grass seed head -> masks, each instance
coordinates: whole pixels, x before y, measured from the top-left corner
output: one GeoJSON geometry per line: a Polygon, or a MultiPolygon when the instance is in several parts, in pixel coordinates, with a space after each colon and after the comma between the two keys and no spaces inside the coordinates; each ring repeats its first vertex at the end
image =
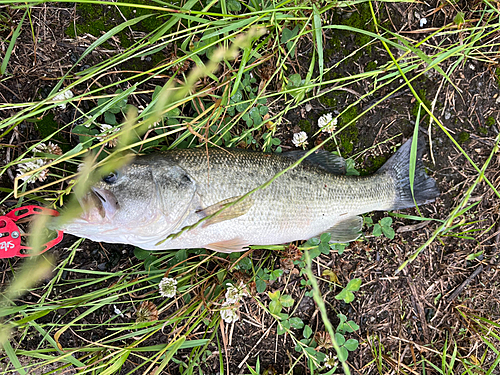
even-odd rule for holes
{"type": "Polygon", "coordinates": [[[329,349],[333,347],[332,340],[330,336],[327,332],[323,331],[320,331],[315,334],[315,339],[319,347],[327,349],[329,349]]]}
{"type": "Polygon", "coordinates": [[[145,301],[143,302],[142,302],[139,308],[136,313],[136,321],[137,323],[142,322],[154,321],[158,320],[158,312],[157,308],[155,304],[149,301],[145,301]]]}

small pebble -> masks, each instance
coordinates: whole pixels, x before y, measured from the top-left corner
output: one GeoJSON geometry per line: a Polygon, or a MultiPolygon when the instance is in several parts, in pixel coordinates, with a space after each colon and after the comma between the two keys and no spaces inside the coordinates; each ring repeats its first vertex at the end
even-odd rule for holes
{"type": "Polygon", "coordinates": [[[425,18],[421,18],[419,24],[420,24],[420,28],[421,28],[425,27],[423,26],[427,24],[427,19],[425,18]]]}
{"type": "Polygon", "coordinates": [[[451,113],[447,111],[445,113],[445,120],[449,120],[451,117],[451,113]]]}

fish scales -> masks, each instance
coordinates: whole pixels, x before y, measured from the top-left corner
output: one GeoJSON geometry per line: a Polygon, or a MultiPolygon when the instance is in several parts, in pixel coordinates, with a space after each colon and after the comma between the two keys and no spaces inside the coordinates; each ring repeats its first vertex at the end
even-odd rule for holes
{"type": "MultiPolygon", "coordinates": [[[[352,216],[381,207],[385,209],[390,208],[394,200],[394,190],[391,185],[392,181],[381,176],[369,177],[347,177],[330,174],[317,167],[303,163],[279,177],[266,188],[252,194],[254,204],[248,213],[238,218],[194,231],[207,244],[221,239],[221,230],[224,234],[223,240],[229,240],[237,235],[253,244],[262,245],[294,241],[299,236],[311,237],[325,231],[345,216],[352,216]]],[[[234,150],[229,155],[228,151],[212,149],[208,159],[205,150],[196,149],[168,153],[154,157],[171,158],[196,181],[201,201],[201,207],[207,207],[229,198],[242,196],[257,187],[267,182],[270,178],[292,165],[294,161],[283,156],[262,154],[253,152],[234,150]]],[[[191,238],[195,241],[200,241],[191,233],[187,232],[169,244],[175,248],[191,238]]],[[[186,225],[193,225],[200,218],[194,217],[186,225]]],[[[197,243],[198,248],[204,245],[197,243]]]]}
{"type": "MultiPolygon", "coordinates": [[[[415,185],[419,190],[414,197],[409,193],[408,170],[410,143],[406,143],[377,174],[370,176],[345,176],[330,172],[318,164],[306,160],[278,177],[267,187],[256,191],[241,202],[221,210],[291,166],[297,160],[284,154],[270,154],[234,149],[226,150],[214,148],[178,150],[138,157],[114,176],[95,185],[86,199],[87,206],[83,217],[65,225],[66,232],[99,241],[130,243],[146,249],[208,248],[219,251],[240,251],[249,245],[272,245],[311,238],[330,231],[334,240],[353,240],[358,237],[362,223],[357,215],[376,210],[389,210],[413,206],[414,200],[420,204],[429,203],[439,194],[434,181],[424,173],[420,160],[417,169],[415,185]],[[177,237],[167,239],[170,235],[180,233],[177,237]],[[220,211],[219,215],[211,217],[212,213],[220,211]]],[[[334,157],[324,151],[318,156],[334,157]]]]}

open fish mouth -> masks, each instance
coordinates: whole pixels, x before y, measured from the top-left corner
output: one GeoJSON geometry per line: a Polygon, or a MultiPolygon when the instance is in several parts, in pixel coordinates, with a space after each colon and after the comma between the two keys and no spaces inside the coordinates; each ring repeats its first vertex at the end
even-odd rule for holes
{"type": "Polygon", "coordinates": [[[105,219],[112,219],[116,213],[119,207],[118,201],[113,193],[109,190],[95,187],[91,187],[90,191],[78,200],[83,211],[81,218],[82,219],[89,222],[99,220],[101,221],[105,219]]]}

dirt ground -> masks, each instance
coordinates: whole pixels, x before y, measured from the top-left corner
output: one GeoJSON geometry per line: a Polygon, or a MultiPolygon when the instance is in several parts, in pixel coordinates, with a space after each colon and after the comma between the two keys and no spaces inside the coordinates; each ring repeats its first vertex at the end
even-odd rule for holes
{"type": "MultiPolygon", "coordinates": [[[[474,362],[484,354],[485,346],[478,338],[478,326],[468,316],[479,316],[498,323],[500,319],[499,280],[499,254],[500,227],[498,223],[498,199],[483,180],[473,192],[469,202],[478,204],[463,217],[463,226],[456,228],[456,234],[472,230],[473,240],[447,235],[435,241],[399,274],[395,271],[416,249],[426,241],[439,224],[435,221],[423,222],[394,218],[395,238],[375,237],[366,230],[366,240],[352,243],[342,255],[333,252],[328,256],[322,255],[315,273],[320,276],[325,269],[332,269],[343,286],[352,278],[362,278],[362,285],[353,302],[346,304],[333,298],[341,289],[332,289],[326,282],[320,284],[334,327],[338,324],[337,314],[342,313],[361,327],[350,336],[359,339],[360,346],[349,358],[348,363],[355,374],[389,373],[398,370],[421,374],[424,370],[418,366],[410,370],[409,366],[425,357],[437,364],[445,342],[457,342],[459,355],[474,362]],[[379,368],[373,352],[384,359],[385,367],[379,368]],[[467,257],[481,251],[482,255],[471,261],[467,257]]],[[[489,56],[497,65],[481,60],[467,60],[449,76],[459,89],[448,85],[439,74],[429,73],[414,82],[415,89],[430,105],[436,97],[434,113],[475,163],[481,167],[489,156],[498,134],[500,89],[495,70],[498,66],[498,57],[489,56]]],[[[39,99],[75,61],[93,37],[89,35],[77,40],[68,37],[65,31],[79,16],[73,5],[40,4],[32,11],[37,43],[35,48],[30,32],[22,33],[9,65],[11,77],[7,82],[0,82],[0,102],[19,103],[39,99]]],[[[286,374],[296,357],[293,343],[287,335],[277,335],[275,321],[250,299],[245,300],[241,319],[232,327],[226,327],[230,342],[223,356],[232,374],[247,373],[246,364],[255,365],[256,357],[269,374],[286,374]]],[[[408,89],[400,91],[372,109],[355,123],[359,133],[353,139],[353,149],[349,156],[368,149],[356,157],[356,167],[363,171],[372,171],[382,159],[388,158],[413,132],[415,99],[408,89]],[[392,140],[371,148],[387,138],[392,140]]],[[[440,129],[434,124],[429,127],[427,114],[421,120],[421,129],[432,149],[426,153],[425,163],[429,173],[437,182],[442,195],[434,203],[421,207],[423,216],[439,220],[445,219],[477,177],[478,173],[440,129]]],[[[420,40],[429,34],[420,28],[416,14],[427,15],[427,28],[438,28],[451,21],[452,12],[448,6],[434,12],[437,4],[378,3],[381,21],[388,21],[399,33],[412,32],[413,39],[420,40]]],[[[291,140],[301,121],[309,121],[317,131],[317,118],[326,112],[341,111],[359,95],[371,90],[363,81],[347,90],[326,95],[335,100],[335,109],[316,99],[290,112],[277,134],[285,148],[292,147],[291,140]]],[[[135,260],[132,246],[105,245],[105,250],[87,240],[71,267],[95,270],[123,269],[135,260]]],[[[300,276],[292,276],[285,286],[285,276],[269,285],[268,290],[284,290],[299,302],[295,314],[314,329],[321,331],[325,329],[314,302],[300,286],[300,276]]],[[[41,136],[31,123],[21,123],[16,132],[0,140],[1,145],[14,145],[0,151],[2,162],[10,161],[41,136]]],[[[334,70],[337,75],[346,76],[366,71],[370,62],[377,61],[381,64],[387,60],[387,53],[379,46],[343,62],[334,70]]],[[[326,50],[334,50],[326,64],[331,66],[358,48],[355,36],[343,32],[339,34],[325,34],[326,50]],[[343,50],[336,50],[332,44],[341,37],[343,50]]],[[[302,75],[306,75],[311,44],[304,40],[290,66],[302,75]]],[[[500,159],[496,154],[484,176],[497,187],[500,180],[500,159]]],[[[207,358],[203,372],[209,374],[219,372],[219,357],[214,355],[207,358]]],[[[81,65],[90,65],[120,50],[118,44],[115,50],[106,49],[102,54],[89,56],[81,65]]],[[[58,260],[65,259],[65,247],[75,239],[69,236],[53,253],[58,260]]],[[[11,188],[14,170],[0,177],[1,186],[11,188]]],[[[78,338],[68,335],[61,338],[64,347],[77,346],[78,338]]],[[[368,109],[379,97],[371,97],[356,109],[358,113],[368,109]]],[[[338,10],[330,13],[332,23],[345,18],[347,13],[338,10]]],[[[0,260],[0,269],[4,274],[11,272],[12,261],[0,260]]],[[[87,340],[95,340],[107,334],[104,329],[90,332],[87,340]]],[[[473,10],[473,4],[458,2],[455,6],[467,13],[473,10]]],[[[447,40],[434,40],[432,44],[451,43],[460,34],[450,34],[447,40]]],[[[18,11],[3,8],[15,22],[21,16],[18,11]]],[[[395,82],[377,94],[381,97],[401,84],[395,82]]],[[[2,119],[11,116],[16,109],[0,110],[2,119]]],[[[55,120],[64,124],[70,114],[57,114],[55,120]]],[[[159,333],[146,344],[161,343],[164,338],[159,333]]],[[[306,363],[296,367],[295,373],[306,373],[306,363]]],[[[135,363],[125,363],[123,374],[134,368],[135,363]]],[[[36,301],[36,295],[26,295],[22,301],[36,301]]],[[[180,373],[173,363],[166,373],[180,373]]],[[[402,212],[408,215],[419,215],[414,208],[402,212]]],[[[264,257],[264,251],[255,251],[252,258],[264,257]]],[[[373,222],[388,214],[375,212],[373,222]]],[[[281,258],[277,252],[271,255],[278,265],[281,258]]],[[[3,39],[11,32],[9,28],[0,32],[3,39]]],[[[104,318],[91,313],[86,320],[104,318]]],[[[66,134],[62,134],[68,142],[76,142],[66,134]]],[[[218,349],[215,345],[210,348],[215,353],[218,349]]],[[[500,342],[492,342],[499,349],[500,342]]],[[[491,365],[493,358],[484,362],[491,365]]],[[[5,206],[16,202],[7,201],[5,206]]]]}

